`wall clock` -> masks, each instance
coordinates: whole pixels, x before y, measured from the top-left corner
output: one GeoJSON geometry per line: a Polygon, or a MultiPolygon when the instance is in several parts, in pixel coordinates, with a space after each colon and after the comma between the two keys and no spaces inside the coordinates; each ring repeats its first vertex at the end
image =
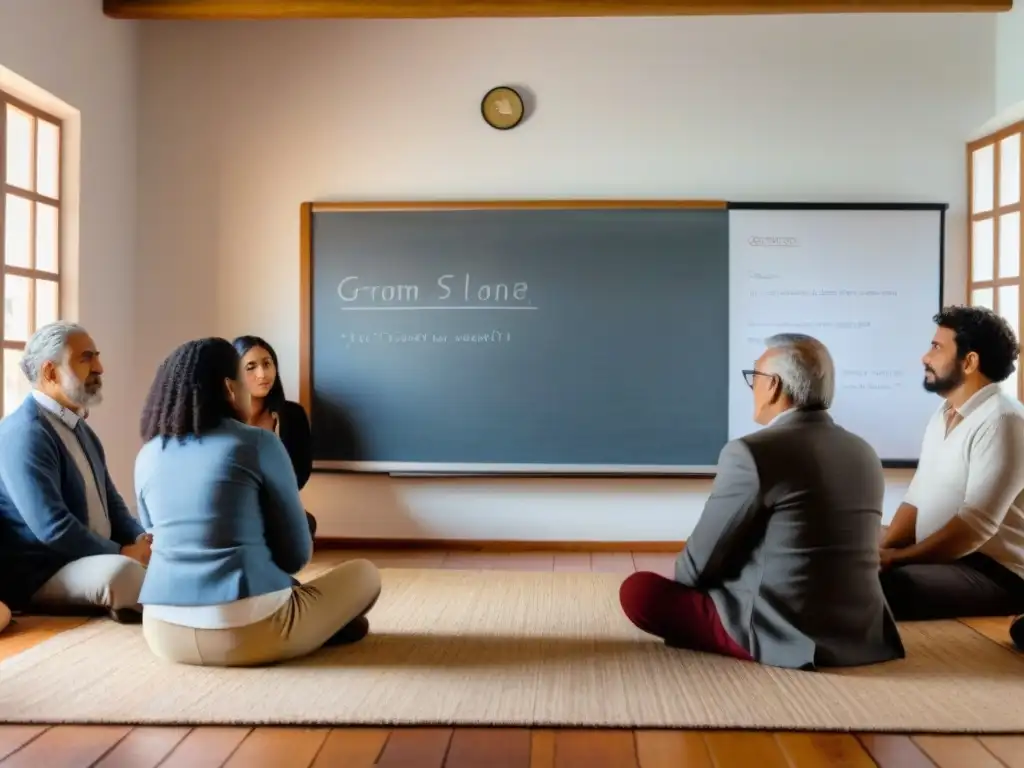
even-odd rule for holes
{"type": "Polygon", "coordinates": [[[508,130],[517,126],[522,120],[524,116],[524,105],[520,94],[513,88],[506,86],[499,86],[488,91],[481,103],[481,112],[484,119],[491,127],[500,130],[508,130]]]}

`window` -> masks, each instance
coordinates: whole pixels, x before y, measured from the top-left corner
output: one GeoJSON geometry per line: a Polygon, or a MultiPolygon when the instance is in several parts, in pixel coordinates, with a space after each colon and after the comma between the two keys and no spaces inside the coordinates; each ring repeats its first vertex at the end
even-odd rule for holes
{"type": "Polygon", "coordinates": [[[61,160],[62,124],[60,120],[0,92],[0,249],[3,255],[0,285],[2,356],[0,360],[0,378],[3,382],[0,416],[5,416],[20,404],[29,388],[18,364],[25,343],[37,327],[58,319],[60,314],[61,160]]]}
{"type": "MultiPolygon", "coordinates": [[[[1021,193],[1024,186],[1024,121],[968,144],[969,252],[968,295],[970,304],[991,308],[1007,320],[1019,337],[1022,320],[1020,294],[1024,278],[1021,244],[1024,239],[1024,205],[1021,193]]],[[[1020,360],[1017,371],[1004,383],[1005,391],[1024,400],[1024,381],[1019,372],[1020,360]]]]}

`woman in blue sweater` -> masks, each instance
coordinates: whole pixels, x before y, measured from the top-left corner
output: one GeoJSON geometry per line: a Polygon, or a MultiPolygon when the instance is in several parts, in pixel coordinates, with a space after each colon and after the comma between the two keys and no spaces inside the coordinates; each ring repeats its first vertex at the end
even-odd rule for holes
{"type": "Polygon", "coordinates": [[[348,561],[302,586],[292,577],[311,559],[312,541],[290,457],[275,433],[245,424],[249,395],[240,378],[239,355],[226,339],[210,338],[184,343],[161,364],[148,394],[140,425],[144,445],[136,460],[135,480],[140,518],[155,540],[141,596],[144,635],[154,654],[177,663],[211,666],[244,666],[264,664],[303,656],[327,644],[344,644],[362,639],[368,632],[367,613],[380,595],[379,571],[367,560],[348,561]]]}

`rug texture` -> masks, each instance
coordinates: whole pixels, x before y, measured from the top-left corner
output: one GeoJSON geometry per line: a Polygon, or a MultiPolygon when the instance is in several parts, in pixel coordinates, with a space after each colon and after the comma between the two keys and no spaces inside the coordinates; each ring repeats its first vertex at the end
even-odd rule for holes
{"type": "Polygon", "coordinates": [[[383,570],[383,596],[370,614],[372,635],[358,645],[323,650],[305,659],[273,667],[228,670],[193,668],[165,663],[150,654],[139,628],[99,620],[59,635],[0,664],[0,720],[12,723],[53,723],[307,725],[500,725],[850,730],[884,732],[1024,733],[1024,657],[955,622],[908,624],[901,628],[909,654],[905,660],[838,672],[793,672],[667,647],[637,630],[621,615],[616,598],[621,577],[614,574],[420,570],[383,570]]]}

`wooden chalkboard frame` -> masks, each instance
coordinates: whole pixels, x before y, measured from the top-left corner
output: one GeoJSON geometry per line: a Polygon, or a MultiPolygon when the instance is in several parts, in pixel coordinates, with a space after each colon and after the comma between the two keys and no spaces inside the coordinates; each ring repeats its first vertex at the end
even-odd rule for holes
{"type": "Polygon", "coordinates": [[[299,373],[299,401],[310,417],[312,413],[312,383],[313,379],[312,342],[312,298],[314,271],[312,232],[313,215],[318,212],[341,211],[434,210],[480,210],[491,209],[504,210],[527,209],[581,210],[594,209],[678,209],[725,210],[729,208],[729,202],[720,200],[668,200],[664,199],[644,200],[615,200],[593,199],[555,200],[539,199],[535,200],[477,201],[367,201],[303,202],[300,207],[300,302],[299,373]]]}

